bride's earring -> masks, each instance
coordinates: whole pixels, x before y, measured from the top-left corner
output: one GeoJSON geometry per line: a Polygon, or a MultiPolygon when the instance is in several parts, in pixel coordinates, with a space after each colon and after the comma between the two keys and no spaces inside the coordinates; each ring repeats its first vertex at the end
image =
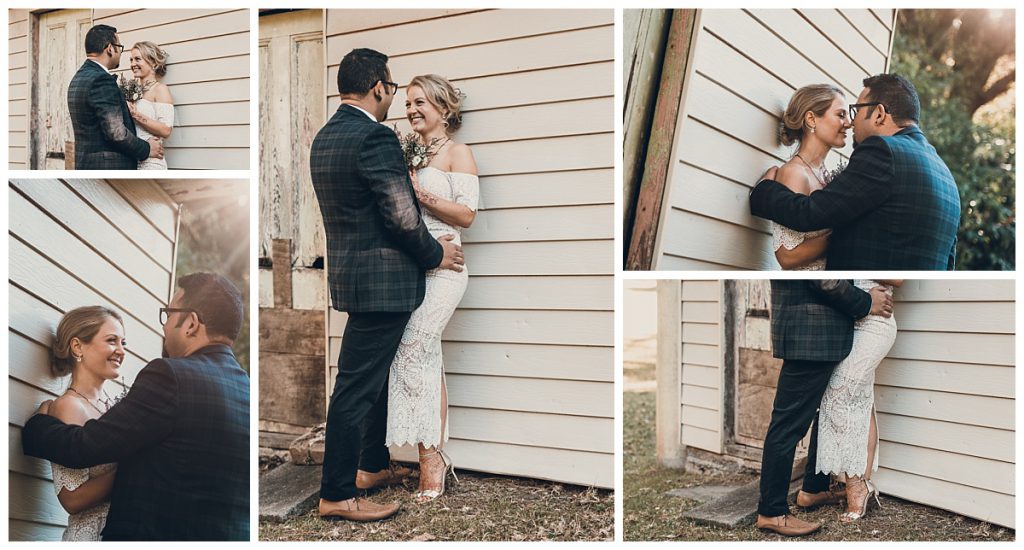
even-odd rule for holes
{"type": "Polygon", "coordinates": [[[82,362],[82,356],[78,355],[75,356],[76,362],[82,362]]]}

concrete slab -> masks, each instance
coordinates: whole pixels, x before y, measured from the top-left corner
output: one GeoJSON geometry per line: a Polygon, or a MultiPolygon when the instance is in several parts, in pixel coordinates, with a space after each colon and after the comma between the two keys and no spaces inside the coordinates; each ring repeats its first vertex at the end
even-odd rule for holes
{"type": "Polygon", "coordinates": [[[679,489],[675,489],[665,493],[670,496],[679,497],[700,502],[708,502],[723,497],[739,487],[736,486],[706,485],[679,489]]]}
{"type": "Polygon", "coordinates": [[[259,478],[259,506],[260,520],[281,522],[309,511],[318,503],[322,468],[318,466],[304,466],[291,463],[284,463],[259,478]]]}
{"type": "MultiPolygon", "coordinates": [[[[733,490],[718,498],[684,512],[683,517],[700,523],[729,528],[733,528],[752,523],[756,519],[759,496],[759,479],[733,490]]],[[[792,498],[800,486],[802,479],[791,483],[788,498],[792,498]]]]}

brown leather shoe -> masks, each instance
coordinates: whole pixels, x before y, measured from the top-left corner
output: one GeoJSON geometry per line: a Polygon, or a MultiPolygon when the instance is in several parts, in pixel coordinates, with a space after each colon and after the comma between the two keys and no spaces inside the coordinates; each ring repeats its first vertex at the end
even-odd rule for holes
{"type": "Polygon", "coordinates": [[[324,519],[339,519],[364,522],[381,520],[392,516],[399,511],[401,505],[394,503],[385,505],[377,504],[363,498],[353,498],[348,500],[338,501],[328,501],[320,498],[319,505],[319,515],[324,519]]]}
{"type": "Polygon", "coordinates": [[[393,485],[401,484],[404,479],[412,474],[412,469],[392,463],[389,467],[378,472],[370,472],[362,470],[357,471],[355,483],[356,487],[361,490],[366,490],[393,485]]]}
{"type": "Polygon", "coordinates": [[[838,490],[836,491],[830,490],[814,493],[808,493],[801,490],[797,492],[796,501],[796,505],[801,508],[808,509],[813,509],[825,505],[839,503],[846,497],[846,490],[838,490]]]}
{"type": "Polygon", "coordinates": [[[759,514],[756,523],[757,528],[764,530],[769,530],[785,536],[800,536],[807,535],[816,531],[822,526],[818,523],[808,522],[801,520],[790,514],[774,517],[767,517],[759,514]]]}

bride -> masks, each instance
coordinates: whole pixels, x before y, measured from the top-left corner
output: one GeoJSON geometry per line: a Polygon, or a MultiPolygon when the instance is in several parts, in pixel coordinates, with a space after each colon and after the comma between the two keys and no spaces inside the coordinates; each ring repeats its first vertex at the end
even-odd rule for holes
{"type": "MultiPolygon", "coordinates": [[[[171,134],[174,123],[174,105],[168,86],[159,81],[166,73],[167,53],[152,42],[144,41],[133,44],[131,51],[130,65],[133,75],[142,87],[143,93],[142,97],[134,103],[129,103],[129,109],[136,124],[136,132],[139,138],[145,140],[155,137],[165,141],[171,134]]],[[[139,162],[138,170],[166,170],[168,166],[165,158],[148,158],[139,162]]]]}
{"type": "MultiPolygon", "coordinates": [[[[69,311],[59,322],[52,352],[52,367],[54,374],[62,377],[71,374],[68,389],[52,403],[48,413],[68,424],[80,426],[103,415],[112,403],[102,390],[103,382],[117,378],[125,354],[125,346],[123,321],[117,312],[101,306],[86,306],[69,311]]],[[[63,536],[64,541],[97,541],[105,524],[116,468],[116,464],[104,464],[85,469],[74,469],[51,463],[54,485],[60,505],[69,513],[68,524],[63,536]]]]}
{"type": "MultiPolygon", "coordinates": [[[[871,475],[878,467],[877,453],[878,441],[873,389],[876,369],[893,346],[897,330],[895,317],[869,315],[855,322],[852,348],[849,354],[833,371],[819,408],[816,472],[846,477],[847,507],[840,520],[847,523],[861,519],[866,513],[872,496],[877,501],[877,490],[870,481],[871,475]]],[[[902,286],[904,280],[856,280],[854,284],[866,292],[881,285],[891,297],[894,288],[902,286]]]]}
{"type": "MultiPolygon", "coordinates": [[[[830,180],[829,173],[825,167],[825,159],[828,152],[845,146],[847,130],[853,126],[848,119],[848,111],[843,92],[837,87],[827,84],[818,84],[802,87],[794,93],[784,113],[780,139],[784,145],[799,144],[798,150],[791,159],[778,170],[775,179],[794,192],[808,195],[825,187],[830,180]]],[[[825,270],[829,229],[802,233],[772,222],[773,244],[777,260],[783,270],[825,270]]]]}
{"type": "MultiPolygon", "coordinates": [[[[420,471],[419,486],[415,499],[420,502],[432,500],[444,494],[447,475],[452,469],[452,463],[441,447],[447,439],[447,396],[442,357],[441,335],[464,293],[468,283],[468,271],[434,269],[426,273],[426,293],[422,303],[411,316],[390,370],[386,443],[390,445],[418,444],[420,471]]],[[[428,165],[412,174],[412,180],[426,226],[434,238],[453,233],[455,243],[461,245],[461,231],[471,225],[475,218],[479,193],[476,163],[468,146],[454,141],[453,136],[461,125],[461,95],[446,78],[431,74],[416,76],[407,87],[406,116],[422,144],[431,146],[433,152],[428,165]]]]}

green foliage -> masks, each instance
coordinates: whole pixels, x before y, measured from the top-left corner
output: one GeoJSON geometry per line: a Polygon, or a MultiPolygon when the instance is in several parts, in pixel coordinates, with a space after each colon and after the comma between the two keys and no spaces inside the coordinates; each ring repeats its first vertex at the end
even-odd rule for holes
{"type": "MultiPolygon", "coordinates": [[[[1015,105],[1001,111],[979,111],[978,97],[990,97],[994,92],[989,73],[978,75],[975,67],[984,66],[999,71],[995,58],[1013,54],[1011,44],[1009,52],[1005,51],[1005,40],[973,41],[969,46],[964,44],[966,36],[974,36],[981,32],[977,27],[994,24],[991,19],[972,12],[979,10],[901,10],[897,25],[890,70],[905,76],[913,82],[921,99],[921,125],[929,140],[949,167],[958,185],[961,199],[961,225],[958,233],[957,270],[1014,270],[1015,260],[1015,105]]],[[[1012,88],[1012,72],[995,81],[1005,83],[1007,75],[1012,88]]],[[[998,32],[1006,32],[1004,20],[998,32]]],[[[1009,32],[1013,32],[1011,11],[1009,32]]]]}
{"type": "Polygon", "coordinates": [[[195,272],[215,272],[227,278],[241,291],[245,308],[245,316],[239,337],[235,341],[233,350],[241,366],[249,372],[250,346],[249,291],[250,287],[249,266],[249,203],[247,195],[236,197],[222,197],[185,203],[182,207],[177,255],[176,278],[195,272]]]}

